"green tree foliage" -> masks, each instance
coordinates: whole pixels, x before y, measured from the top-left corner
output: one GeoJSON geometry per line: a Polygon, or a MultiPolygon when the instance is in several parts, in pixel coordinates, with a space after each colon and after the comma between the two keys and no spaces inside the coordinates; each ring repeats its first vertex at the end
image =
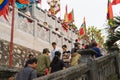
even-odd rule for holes
{"type": "Polygon", "coordinates": [[[87,31],[87,33],[89,37],[90,40],[95,39],[98,44],[103,45],[104,41],[104,36],[102,36],[101,30],[96,28],[97,27],[91,26],[90,26],[87,31]]]}

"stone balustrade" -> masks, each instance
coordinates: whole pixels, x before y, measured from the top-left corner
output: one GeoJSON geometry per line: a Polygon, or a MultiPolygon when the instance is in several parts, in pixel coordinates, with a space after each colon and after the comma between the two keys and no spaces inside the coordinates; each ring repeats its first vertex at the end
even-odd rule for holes
{"type": "Polygon", "coordinates": [[[87,56],[92,56],[86,53],[82,54],[82,57],[84,58],[81,58],[82,60],[81,64],[80,62],[78,66],[71,67],[67,69],[56,72],[52,74],[49,74],[49,75],[34,79],[35,80],[119,80],[120,78],[120,53],[119,55],[118,51],[114,51],[116,52],[113,52],[104,56],[100,57],[101,58],[92,59],[89,57],[87,56]]]}
{"type": "Polygon", "coordinates": [[[106,55],[104,56],[99,58],[94,61],[96,65],[97,66],[95,66],[97,70],[96,71],[97,76],[97,80],[119,80],[120,76],[120,70],[119,72],[120,67],[119,63],[120,64],[119,60],[120,60],[119,54],[115,52],[111,54],[108,55],[110,56],[106,55]]]}
{"type": "Polygon", "coordinates": [[[50,74],[48,76],[44,76],[33,80],[88,80],[88,75],[87,74],[89,70],[88,66],[86,65],[88,64],[83,63],[74,67],[66,68],[68,69],[63,70],[50,74]]]}
{"type": "MultiPolygon", "coordinates": [[[[61,22],[57,17],[53,16],[51,16],[47,14],[48,12],[41,9],[37,9],[34,4],[33,4],[31,8],[30,9],[31,13],[31,17],[28,16],[22,12],[21,12],[16,9],[15,12],[15,20],[14,37],[14,43],[23,46],[39,51],[43,51],[41,50],[46,47],[50,49],[52,49],[51,44],[52,42],[56,42],[58,47],[61,48],[62,45],[65,44],[69,47],[67,48],[70,49],[73,47],[73,42],[74,44],[75,39],[77,39],[77,36],[75,32],[72,31],[74,30],[68,30],[68,32],[66,32],[63,28],[61,24],[61,22]],[[45,26],[44,22],[48,23],[45,26]],[[54,30],[57,28],[58,28],[58,31],[54,30]],[[44,46],[41,46],[42,45],[44,46]]],[[[10,12],[8,17],[9,21],[7,21],[2,17],[0,17],[0,38],[4,40],[10,41],[11,32],[10,31],[11,27],[11,22],[12,16],[11,12],[10,12]]]]}

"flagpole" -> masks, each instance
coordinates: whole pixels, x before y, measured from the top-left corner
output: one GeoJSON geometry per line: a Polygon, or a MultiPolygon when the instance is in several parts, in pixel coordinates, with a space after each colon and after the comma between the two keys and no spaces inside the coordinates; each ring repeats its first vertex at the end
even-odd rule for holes
{"type": "Polygon", "coordinates": [[[10,47],[9,60],[9,66],[12,66],[12,62],[13,56],[12,51],[13,53],[13,42],[14,30],[14,22],[15,10],[15,0],[13,0],[12,9],[13,7],[12,14],[12,18],[11,29],[11,33],[10,44],[9,48],[10,47]]]}

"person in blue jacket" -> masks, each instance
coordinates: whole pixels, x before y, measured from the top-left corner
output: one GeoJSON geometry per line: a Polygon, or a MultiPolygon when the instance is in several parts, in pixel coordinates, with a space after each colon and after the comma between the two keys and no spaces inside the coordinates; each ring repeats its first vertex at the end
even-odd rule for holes
{"type": "Polygon", "coordinates": [[[95,42],[93,43],[92,44],[92,50],[96,51],[98,53],[95,55],[97,59],[99,57],[102,56],[100,49],[97,47],[97,43],[95,42]]]}

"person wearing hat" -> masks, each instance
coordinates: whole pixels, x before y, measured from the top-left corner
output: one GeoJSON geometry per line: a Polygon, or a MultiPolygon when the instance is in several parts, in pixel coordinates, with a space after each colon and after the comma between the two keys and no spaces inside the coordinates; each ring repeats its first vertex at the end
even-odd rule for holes
{"type": "Polygon", "coordinates": [[[50,59],[49,54],[50,52],[48,48],[44,48],[43,50],[43,54],[39,55],[38,58],[38,64],[36,69],[37,71],[37,77],[40,77],[45,75],[48,73],[50,66],[50,59]],[[47,73],[46,72],[47,69],[47,73]]]}

